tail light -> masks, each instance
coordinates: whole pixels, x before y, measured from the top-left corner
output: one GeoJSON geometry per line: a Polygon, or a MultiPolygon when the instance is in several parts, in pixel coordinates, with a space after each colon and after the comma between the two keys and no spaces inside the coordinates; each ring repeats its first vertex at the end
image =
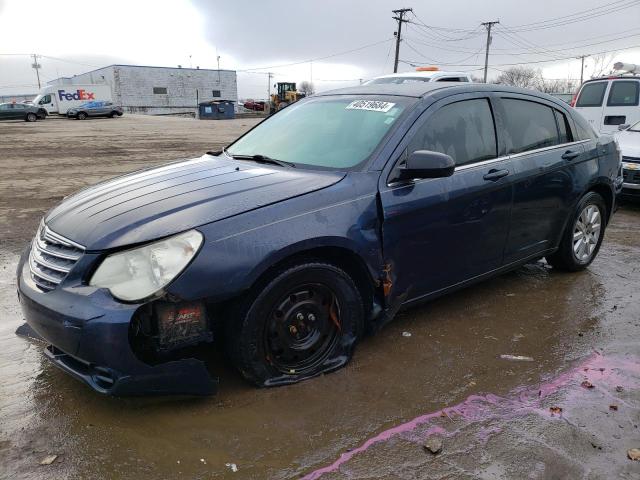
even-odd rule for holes
{"type": "Polygon", "coordinates": [[[575,107],[577,101],[578,93],[577,91],[573,96],[571,100],[570,105],[571,107],[575,107]]]}

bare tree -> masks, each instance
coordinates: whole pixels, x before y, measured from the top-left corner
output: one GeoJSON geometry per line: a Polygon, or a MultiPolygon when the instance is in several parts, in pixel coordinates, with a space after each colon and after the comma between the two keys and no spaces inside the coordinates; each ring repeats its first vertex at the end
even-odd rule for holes
{"type": "Polygon", "coordinates": [[[309,81],[304,81],[300,83],[299,91],[307,96],[312,94],[315,93],[315,88],[313,83],[309,81]]]}
{"type": "Polygon", "coordinates": [[[575,86],[574,82],[569,79],[546,79],[540,75],[538,82],[535,88],[545,93],[573,93],[575,86]]]}
{"type": "Polygon", "coordinates": [[[613,61],[616,55],[616,51],[615,53],[595,55],[592,58],[594,63],[593,65],[593,69],[591,74],[591,78],[595,78],[599,77],[612,70],[613,61]]]}
{"type": "Polygon", "coordinates": [[[498,77],[495,83],[525,88],[535,88],[539,85],[540,72],[534,68],[522,66],[515,66],[503,71],[498,77]]]}

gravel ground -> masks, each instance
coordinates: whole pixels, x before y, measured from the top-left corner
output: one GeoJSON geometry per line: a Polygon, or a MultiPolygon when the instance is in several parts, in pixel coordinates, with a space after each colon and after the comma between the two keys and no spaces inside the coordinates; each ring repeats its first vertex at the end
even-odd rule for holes
{"type": "Polygon", "coordinates": [[[221,360],[212,367],[222,380],[219,394],[212,397],[111,398],[100,396],[45,361],[40,343],[14,335],[23,320],[16,298],[14,273],[20,251],[30,239],[42,214],[75,190],[115,175],[200,154],[219,148],[255,124],[257,120],[212,121],[127,115],[118,119],[75,121],[51,119],[33,124],[14,122],[0,123],[0,324],[0,478],[50,479],[105,478],[114,479],[309,478],[362,479],[385,478],[485,479],[640,479],[640,462],[629,460],[627,450],[640,447],[640,207],[624,206],[609,225],[600,255],[588,270],[575,274],[557,273],[540,262],[405,312],[379,334],[364,340],[346,369],[293,386],[259,391],[247,384],[221,360]],[[531,357],[526,362],[500,358],[505,354],[531,357]],[[58,456],[48,465],[39,464],[49,455],[58,456]]]}

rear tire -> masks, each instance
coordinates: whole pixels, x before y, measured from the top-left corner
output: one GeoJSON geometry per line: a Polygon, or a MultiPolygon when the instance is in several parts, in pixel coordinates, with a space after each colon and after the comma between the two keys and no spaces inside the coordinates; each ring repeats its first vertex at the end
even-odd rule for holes
{"type": "Polygon", "coordinates": [[[298,264],[280,271],[269,280],[258,285],[246,296],[235,303],[230,309],[227,324],[225,342],[229,358],[246,379],[259,386],[273,386],[294,383],[344,366],[351,358],[355,344],[363,329],[364,315],[364,305],[358,289],[347,273],[334,265],[316,262],[298,264]]]}
{"type": "Polygon", "coordinates": [[[25,121],[30,122],[36,122],[37,120],[37,115],[31,112],[27,114],[25,118],[25,121]]]}
{"type": "Polygon", "coordinates": [[[556,269],[575,272],[586,268],[590,265],[597,255],[604,237],[607,216],[608,214],[605,202],[601,195],[594,192],[589,192],[579,202],[564,233],[557,251],[546,257],[547,262],[556,269]]]}
{"type": "Polygon", "coordinates": [[[86,119],[88,115],[84,112],[79,112],[77,115],[77,119],[81,120],[85,120],[86,119]]]}

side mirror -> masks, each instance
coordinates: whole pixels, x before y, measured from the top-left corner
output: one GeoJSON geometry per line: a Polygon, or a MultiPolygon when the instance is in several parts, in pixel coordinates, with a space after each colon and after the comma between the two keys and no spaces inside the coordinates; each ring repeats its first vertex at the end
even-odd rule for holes
{"type": "Polygon", "coordinates": [[[451,176],[454,172],[455,166],[455,162],[451,156],[438,152],[423,150],[418,150],[410,154],[404,166],[399,168],[396,180],[405,180],[429,178],[442,178],[451,176]]]}
{"type": "Polygon", "coordinates": [[[621,124],[623,125],[619,125],[618,128],[619,131],[627,130],[630,126],[630,124],[621,124]]]}

